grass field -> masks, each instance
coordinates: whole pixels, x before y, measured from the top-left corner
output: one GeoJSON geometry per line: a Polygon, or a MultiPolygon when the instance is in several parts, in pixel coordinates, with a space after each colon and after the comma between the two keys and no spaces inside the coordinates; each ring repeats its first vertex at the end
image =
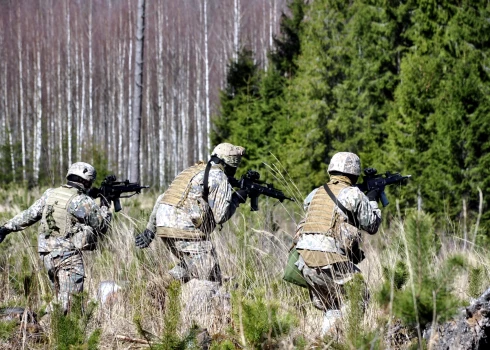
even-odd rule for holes
{"type": "MultiPolygon", "coordinates": [[[[81,300],[85,311],[67,317],[54,313],[49,328],[30,330],[27,325],[6,320],[0,321],[0,349],[125,349],[150,347],[156,349],[182,349],[197,348],[198,335],[205,327],[210,335],[209,344],[214,349],[255,348],[330,348],[343,349],[366,348],[382,349],[407,348],[417,345],[428,322],[445,320],[455,310],[483,291],[489,274],[489,259],[482,249],[468,242],[464,245],[462,225],[452,223],[453,232],[438,232],[432,218],[423,214],[400,214],[399,218],[386,223],[377,235],[365,237],[363,244],[367,258],[359,265],[372,296],[365,314],[352,307],[345,316],[343,327],[331,337],[321,337],[320,332],[323,314],[312,307],[306,290],[283,281],[282,275],[296,225],[302,215],[301,198],[295,203],[277,203],[273,200],[260,200],[260,212],[250,212],[248,206],[241,207],[233,218],[212,235],[225,280],[214,308],[200,309],[195,307],[196,285],[189,283],[183,286],[167,281],[166,272],[175,262],[161,240],[156,239],[148,249],[140,250],[134,246],[134,236],[143,230],[158,193],[148,192],[123,201],[123,211],[115,215],[111,231],[100,243],[97,251],[84,253],[86,271],[85,296],[81,300]],[[100,283],[112,281],[121,288],[103,304],[97,297],[100,283]]],[[[39,319],[52,296],[47,277],[38,260],[36,242],[38,223],[24,231],[10,234],[0,247],[0,307],[22,307],[37,313],[39,319]]],[[[0,190],[0,215],[3,222],[29,206],[43,191],[12,188],[0,190]]],[[[477,229],[468,223],[465,227],[471,234],[477,229]]]]}

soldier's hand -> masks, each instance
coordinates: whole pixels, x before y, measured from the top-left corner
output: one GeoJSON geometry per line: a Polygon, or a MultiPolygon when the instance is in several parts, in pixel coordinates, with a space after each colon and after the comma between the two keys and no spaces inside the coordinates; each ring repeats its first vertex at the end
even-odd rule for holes
{"type": "Polygon", "coordinates": [[[135,237],[135,245],[139,248],[147,248],[155,237],[155,233],[150,230],[146,229],[145,230],[145,231],[135,237]]]}
{"type": "Polygon", "coordinates": [[[0,243],[2,243],[5,238],[5,237],[12,231],[4,227],[0,227],[0,243]]]}
{"type": "Polygon", "coordinates": [[[240,204],[241,204],[245,203],[247,198],[248,198],[248,190],[244,189],[240,189],[233,193],[233,195],[240,204]]]}

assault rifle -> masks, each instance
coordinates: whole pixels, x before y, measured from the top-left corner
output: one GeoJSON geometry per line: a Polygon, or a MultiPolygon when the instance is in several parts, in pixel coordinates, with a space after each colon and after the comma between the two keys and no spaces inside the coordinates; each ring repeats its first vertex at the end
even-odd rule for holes
{"type": "Polygon", "coordinates": [[[233,177],[228,178],[229,182],[233,187],[242,189],[248,191],[248,195],[251,200],[251,211],[258,211],[258,199],[259,195],[263,195],[277,199],[281,202],[286,199],[294,202],[294,198],[286,197],[283,192],[274,188],[273,184],[266,183],[260,180],[260,175],[257,171],[249,170],[238,180],[233,177]]]}
{"type": "Polygon", "coordinates": [[[384,174],[377,174],[377,169],[370,167],[364,169],[363,183],[355,185],[363,192],[366,193],[372,190],[379,190],[379,198],[383,206],[386,207],[389,203],[384,190],[386,186],[396,184],[405,184],[412,175],[402,175],[399,173],[393,173],[387,172],[384,174]]]}
{"type": "Polygon", "coordinates": [[[132,183],[128,180],[122,181],[116,181],[116,175],[108,175],[103,181],[99,188],[91,188],[88,193],[89,196],[95,199],[95,198],[100,197],[102,201],[106,201],[110,204],[111,200],[114,204],[114,208],[116,212],[120,211],[122,208],[120,201],[120,198],[128,198],[140,193],[142,189],[150,187],[148,186],[143,186],[138,183],[132,183]],[[122,195],[128,193],[128,195],[122,195]]]}

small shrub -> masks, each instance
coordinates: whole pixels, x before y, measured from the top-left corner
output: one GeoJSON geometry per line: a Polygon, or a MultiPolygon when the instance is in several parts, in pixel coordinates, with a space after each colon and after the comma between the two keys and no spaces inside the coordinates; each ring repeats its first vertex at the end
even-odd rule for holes
{"type": "Polygon", "coordinates": [[[97,329],[89,334],[88,326],[93,317],[97,303],[91,302],[84,308],[84,301],[86,297],[85,293],[80,293],[72,295],[72,303],[70,312],[65,316],[61,305],[54,304],[53,310],[51,314],[51,323],[52,337],[51,342],[57,349],[62,350],[84,349],[89,350],[97,350],[100,339],[101,330],[97,329]]]}
{"type": "Polygon", "coordinates": [[[0,321],[0,339],[5,341],[11,338],[14,334],[17,327],[17,323],[14,319],[10,321],[0,321]]]}

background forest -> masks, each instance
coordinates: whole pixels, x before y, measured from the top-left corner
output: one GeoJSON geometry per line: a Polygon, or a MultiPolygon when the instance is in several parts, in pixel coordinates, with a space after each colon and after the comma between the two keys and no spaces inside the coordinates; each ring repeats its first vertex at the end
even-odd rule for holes
{"type": "MultiPolygon", "coordinates": [[[[121,348],[129,345],[116,336],[122,334],[138,338],[158,349],[190,349],[197,336],[192,327],[195,318],[209,327],[213,349],[258,348],[424,348],[431,338],[425,331],[457,314],[458,307],[466,305],[488,287],[490,261],[487,252],[490,236],[488,204],[490,175],[490,55],[490,7],[486,1],[384,0],[237,0],[221,1],[147,1],[140,178],[153,189],[123,203],[124,210],[115,215],[112,231],[96,252],[88,253],[88,295],[96,295],[100,281],[111,280],[123,286],[119,298],[111,305],[53,323],[47,341],[29,337],[0,322],[0,345],[9,348],[27,344],[35,348],[121,348]],[[320,338],[321,313],[312,308],[306,291],[281,280],[296,224],[304,213],[301,203],[310,190],[326,182],[329,158],[339,150],[359,153],[363,167],[412,175],[409,185],[386,190],[391,204],[383,210],[383,229],[364,243],[367,259],[359,264],[373,297],[365,314],[350,310],[340,339],[320,338]],[[192,287],[167,285],[161,276],[174,263],[160,241],[143,251],[134,248],[134,236],[143,229],[157,195],[185,167],[208,157],[210,148],[220,142],[232,142],[248,149],[238,174],[252,167],[297,201],[278,205],[270,199],[261,199],[259,212],[251,213],[246,206],[214,237],[224,274],[230,278],[224,287],[231,309],[194,313],[177,303],[192,287]],[[78,338],[64,338],[71,326],[78,338]]],[[[45,187],[60,184],[71,161],[93,162],[99,172],[99,182],[110,171],[127,178],[132,114],[136,1],[0,0],[0,142],[2,146],[0,204],[2,222],[30,205],[45,187]]],[[[35,260],[36,227],[11,235],[0,247],[2,306],[21,305],[40,313],[49,297],[46,279],[35,260]]],[[[350,300],[357,300],[355,287],[348,292],[350,300]]]]}

